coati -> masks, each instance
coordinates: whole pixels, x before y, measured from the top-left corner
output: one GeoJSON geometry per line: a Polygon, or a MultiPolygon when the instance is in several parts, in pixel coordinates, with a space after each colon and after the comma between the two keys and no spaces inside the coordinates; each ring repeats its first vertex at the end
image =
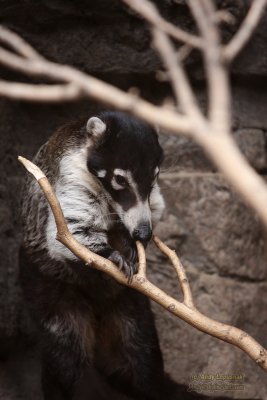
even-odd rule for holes
{"type": "MultiPolygon", "coordinates": [[[[136,399],[164,399],[163,364],[153,317],[148,299],[139,293],[114,281],[98,271],[80,261],[66,248],[56,240],[56,228],[51,211],[36,181],[30,175],[25,185],[22,208],[23,230],[23,242],[20,254],[20,273],[21,283],[32,314],[40,328],[42,340],[42,376],[45,399],[74,399],[82,379],[88,376],[88,370],[93,367],[114,387],[136,399]]],[[[163,153],[155,130],[139,120],[119,112],[105,111],[89,118],[82,119],[58,129],[40,149],[33,160],[44,172],[54,188],[70,230],[77,240],[91,250],[113,261],[130,280],[137,271],[135,240],[141,241],[146,245],[151,238],[153,226],[161,216],[164,204],[157,181],[163,153]]]]}

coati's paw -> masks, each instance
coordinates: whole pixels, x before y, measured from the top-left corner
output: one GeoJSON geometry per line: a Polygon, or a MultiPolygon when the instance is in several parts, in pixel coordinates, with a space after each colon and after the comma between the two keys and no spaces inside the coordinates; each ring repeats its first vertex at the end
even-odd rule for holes
{"type": "Polygon", "coordinates": [[[114,250],[110,255],[108,258],[108,259],[116,264],[119,268],[119,270],[123,271],[127,278],[128,278],[128,282],[131,282],[134,274],[136,274],[138,270],[137,266],[134,262],[130,261],[127,261],[121,253],[116,250],[114,250]]]}

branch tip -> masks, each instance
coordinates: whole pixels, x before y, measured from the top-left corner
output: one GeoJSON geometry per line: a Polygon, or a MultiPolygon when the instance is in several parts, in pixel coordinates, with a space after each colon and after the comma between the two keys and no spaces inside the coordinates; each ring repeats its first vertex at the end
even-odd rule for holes
{"type": "Polygon", "coordinates": [[[29,172],[34,176],[37,181],[38,181],[43,178],[45,178],[45,174],[41,171],[41,169],[34,164],[32,162],[25,158],[21,156],[18,156],[18,161],[22,163],[23,165],[27,170],[29,172]]]}

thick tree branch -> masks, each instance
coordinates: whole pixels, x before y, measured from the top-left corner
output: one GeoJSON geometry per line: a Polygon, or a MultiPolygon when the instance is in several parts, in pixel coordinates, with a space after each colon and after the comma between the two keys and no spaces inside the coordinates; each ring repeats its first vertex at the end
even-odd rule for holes
{"type": "MultiPolygon", "coordinates": [[[[0,64],[4,65],[20,72],[35,76],[44,77],[75,85],[83,96],[88,96],[96,100],[117,108],[121,110],[127,111],[140,118],[145,120],[151,124],[156,124],[163,127],[171,132],[179,132],[186,136],[190,136],[192,131],[191,122],[188,118],[183,116],[178,113],[154,105],[134,95],[124,92],[117,88],[91,76],[85,74],[71,67],[54,63],[43,59],[39,60],[35,59],[31,60],[23,58],[8,51],[0,48],[0,64]]],[[[11,93],[10,97],[14,97],[15,85],[10,84],[11,93]]],[[[8,97],[8,82],[3,93],[8,97]]],[[[17,89],[21,89],[20,85],[17,89]]],[[[54,93],[52,98],[55,98],[54,93]]]]}
{"type": "Polygon", "coordinates": [[[121,271],[110,261],[92,252],[82,245],[70,234],[59,203],[53,190],[47,179],[41,170],[35,165],[23,157],[19,157],[19,160],[25,167],[36,178],[48,201],[52,210],[55,220],[58,233],[56,238],[79,258],[87,264],[91,264],[97,269],[106,273],[122,284],[134,288],[159,304],[173,314],[179,317],[194,327],[203,332],[213,336],[238,347],[251,357],[263,370],[267,371],[267,351],[254,339],[245,332],[237,328],[214,320],[206,316],[200,312],[194,307],[191,292],[185,271],[176,254],[161,242],[159,238],[154,238],[154,241],[162,252],[169,257],[177,272],[177,274],[184,296],[184,302],[179,302],[154,285],[147,279],[145,269],[145,253],[142,244],[137,242],[138,253],[140,258],[139,272],[135,275],[130,283],[121,271]]]}

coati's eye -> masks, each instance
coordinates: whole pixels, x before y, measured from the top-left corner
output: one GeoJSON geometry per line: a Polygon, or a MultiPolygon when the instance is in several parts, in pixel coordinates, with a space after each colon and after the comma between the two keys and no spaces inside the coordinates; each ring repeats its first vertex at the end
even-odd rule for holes
{"type": "Polygon", "coordinates": [[[121,175],[115,175],[114,178],[115,176],[115,180],[117,184],[124,187],[128,185],[128,181],[121,175]]]}
{"type": "Polygon", "coordinates": [[[127,187],[131,186],[132,180],[132,179],[130,171],[121,169],[120,168],[116,168],[113,173],[113,176],[111,180],[111,186],[116,190],[123,190],[127,187]]]}

